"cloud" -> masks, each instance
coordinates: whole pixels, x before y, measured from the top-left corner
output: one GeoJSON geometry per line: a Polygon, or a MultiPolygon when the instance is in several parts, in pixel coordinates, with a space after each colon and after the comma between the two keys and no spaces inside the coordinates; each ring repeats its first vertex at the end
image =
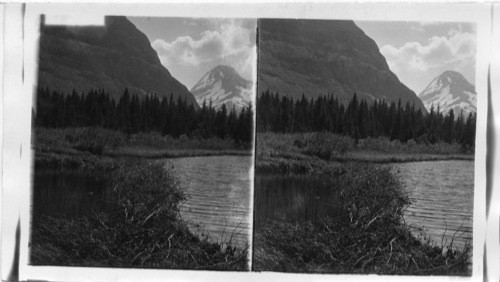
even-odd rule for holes
{"type": "Polygon", "coordinates": [[[413,25],[409,28],[412,30],[419,32],[424,32],[425,30],[422,26],[418,25],[413,25]]]}
{"type": "MultiPolygon", "coordinates": [[[[151,44],[157,52],[163,65],[169,69],[179,67],[200,67],[208,65],[223,64],[228,64],[235,68],[238,72],[244,76],[251,77],[252,71],[248,62],[254,58],[255,46],[255,29],[247,28],[240,21],[227,19],[223,20],[217,20],[213,19],[209,21],[209,30],[203,31],[198,39],[188,36],[180,36],[171,42],[167,42],[161,39],[156,40],[151,44]]],[[[251,65],[255,63],[254,59],[251,65]]]]}
{"type": "Polygon", "coordinates": [[[435,21],[429,22],[423,21],[425,22],[418,22],[419,25],[423,27],[432,26],[438,26],[447,24],[448,23],[435,21]]]}
{"type": "Polygon", "coordinates": [[[455,29],[451,29],[448,33],[448,36],[432,36],[425,45],[418,42],[408,42],[399,48],[388,45],[383,46],[380,51],[386,58],[391,69],[395,72],[426,72],[432,70],[443,69],[443,71],[448,69],[458,71],[466,75],[474,71],[476,52],[476,40],[474,34],[455,29]]]}

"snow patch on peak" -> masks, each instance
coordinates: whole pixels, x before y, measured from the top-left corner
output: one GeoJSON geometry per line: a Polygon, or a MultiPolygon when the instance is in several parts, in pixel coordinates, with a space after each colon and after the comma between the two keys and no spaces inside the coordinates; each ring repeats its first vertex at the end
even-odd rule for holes
{"type": "Polygon", "coordinates": [[[237,110],[241,110],[241,108],[248,106],[253,96],[253,92],[252,83],[240,77],[238,73],[233,68],[228,66],[221,65],[216,67],[203,76],[201,80],[190,90],[201,107],[205,101],[206,106],[208,106],[211,100],[213,108],[220,109],[224,103],[229,110],[234,106],[237,110]]]}
{"type": "Polygon", "coordinates": [[[425,106],[429,111],[433,106],[435,110],[439,107],[441,113],[446,114],[449,110],[453,110],[457,116],[460,111],[463,111],[466,115],[470,112],[476,112],[477,102],[477,96],[474,89],[474,86],[467,82],[467,80],[459,73],[452,71],[447,71],[437,77],[418,95],[421,99],[425,106]]]}
{"type": "Polygon", "coordinates": [[[206,87],[212,84],[213,84],[215,79],[211,73],[206,73],[202,78],[190,91],[193,92],[206,87]]]}

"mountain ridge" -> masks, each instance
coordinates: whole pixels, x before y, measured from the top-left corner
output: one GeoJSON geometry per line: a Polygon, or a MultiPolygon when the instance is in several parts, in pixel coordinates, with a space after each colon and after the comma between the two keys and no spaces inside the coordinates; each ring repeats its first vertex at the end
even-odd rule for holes
{"type": "Polygon", "coordinates": [[[258,91],[259,95],[267,90],[296,99],[304,95],[315,98],[321,95],[333,94],[346,104],[356,92],[360,99],[374,100],[385,100],[389,102],[397,102],[401,98],[403,103],[408,102],[425,111],[424,105],[414,92],[404,85],[390,69],[374,40],[368,37],[353,21],[327,20],[313,20],[259,19],[259,52],[258,91]]]}
{"type": "Polygon", "coordinates": [[[131,93],[136,93],[142,96],[149,94],[156,94],[160,97],[168,97],[172,94],[176,100],[178,96],[199,108],[194,97],[185,86],[172,76],[168,70],[162,65],[156,52],[152,47],[146,35],[136,28],[125,16],[106,16],[104,27],[94,26],[77,27],[73,26],[49,26],[42,23],[41,27],[38,82],[38,87],[48,87],[52,91],[59,91],[70,94],[74,88],[78,92],[86,93],[92,89],[104,89],[115,99],[119,99],[127,87],[131,93]]]}

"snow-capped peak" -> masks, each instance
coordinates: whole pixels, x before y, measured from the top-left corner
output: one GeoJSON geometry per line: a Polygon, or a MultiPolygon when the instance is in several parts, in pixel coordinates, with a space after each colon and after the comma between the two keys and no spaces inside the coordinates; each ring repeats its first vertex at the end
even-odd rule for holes
{"type": "Polygon", "coordinates": [[[195,97],[199,105],[202,106],[205,102],[207,106],[211,102],[213,107],[217,109],[221,107],[224,103],[229,111],[233,106],[238,110],[249,105],[253,92],[252,83],[244,79],[231,67],[223,65],[219,65],[205,74],[195,86],[190,91],[195,97]]]}
{"type": "Polygon", "coordinates": [[[436,110],[439,106],[440,112],[447,114],[451,108],[457,117],[462,110],[465,115],[471,112],[476,112],[477,102],[477,96],[473,85],[466,80],[462,74],[454,71],[447,71],[432,80],[430,84],[418,95],[429,112],[432,106],[436,110]]]}

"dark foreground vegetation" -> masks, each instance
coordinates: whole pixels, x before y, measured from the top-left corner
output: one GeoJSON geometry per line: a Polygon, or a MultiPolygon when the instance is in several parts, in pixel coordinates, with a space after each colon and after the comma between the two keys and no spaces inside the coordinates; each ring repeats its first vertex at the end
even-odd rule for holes
{"type": "Polygon", "coordinates": [[[426,145],[443,143],[459,145],[464,153],[474,151],[475,139],[476,116],[472,113],[465,117],[462,113],[454,113],[451,109],[448,113],[442,114],[439,108],[432,108],[428,114],[410,104],[402,105],[401,100],[397,103],[388,103],[384,100],[368,102],[364,100],[358,100],[356,93],[346,106],[333,96],[321,96],[316,99],[309,99],[304,96],[299,100],[294,100],[278,94],[265,91],[257,99],[257,119],[256,128],[258,132],[298,133],[323,131],[353,138],[356,142],[361,139],[372,138],[386,138],[392,141],[397,140],[403,143],[409,142],[413,144],[426,145]]]}
{"type": "MultiPolygon", "coordinates": [[[[116,267],[164,268],[239,270],[247,270],[247,249],[239,249],[219,243],[211,243],[205,238],[200,238],[189,231],[185,222],[180,219],[179,206],[186,200],[186,196],[179,188],[177,180],[170,170],[158,162],[133,159],[123,159],[119,160],[107,159],[105,167],[111,176],[107,184],[112,188],[116,210],[108,213],[96,212],[92,216],[72,218],[61,216],[56,217],[43,215],[33,222],[31,238],[31,264],[38,265],[87,266],[116,267]]],[[[102,165],[94,163],[91,158],[86,165],[77,167],[83,171],[96,168],[103,169],[102,165]]]]}
{"type": "Polygon", "coordinates": [[[308,272],[358,273],[422,275],[470,275],[469,269],[471,249],[468,245],[462,250],[452,250],[451,246],[438,246],[426,241],[421,241],[412,234],[409,227],[404,223],[403,214],[410,201],[401,184],[392,175],[388,167],[384,167],[358,163],[346,165],[345,170],[334,177],[341,190],[338,211],[330,217],[322,217],[312,221],[294,223],[269,221],[260,225],[254,236],[253,269],[259,271],[308,272]],[[445,247],[450,247],[445,253],[445,247]]]}
{"type": "Polygon", "coordinates": [[[38,95],[37,106],[33,113],[33,147],[35,151],[35,168],[75,169],[82,173],[105,171],[109,178],[107,184],[113,191],[113,202],[117,209],[112,212],[96,212],[89,216],[74,217],[39,215],[33,220],[31,239],[31,264],[40,265],[158,268],[232,270],[248,270],[247,248],[237,248],[224,243],[213,243],[206,237],[201,238],[191,232],[179,214],[179,208],[189,195],[185,195],[180,189],[172,170],[162,166],[161,162],[149,159],[217,155],[249,155],[252,148],[252,111],[250,107],[238,113],[234,110],[228,113],[224,107],[216,112],[210,105],[197,109],[181,100],[164,99],[160,101],[156,96],[147,96],[142,100],[126,91],[118,103],[108,97],[104,91],[91,91],[84,95],[73,92],[70,96],[40,88],[38,95]]]}
{"type": "Polygon", "coordinates": [[[419,227],[406,225],[403,216],[404,211],[411,203],[407,192],[400,181],[394,176],[386,163],[414,161],[453,159],[473,159],[473,154],[464,154],[462,146],[456,143],[450,144],[443,142],[420,144],[416,142],[403,142],[385,137],[358,139],[349,136],[323,132],[297,133],[277,133],[268,132],[256,134],[256,173],[307,174],[321,174],[331,176],[338,185],[331,189],[342,189],[336,214],[310,221],[294,222],[281,222],[271,221],[260,223],[254,237],[253,268],[258,271],[360,273],[423,275],[470,275],[471,245],[459,251],[452,245],[442,246],[430,241],[421,229],[422,239],[409,231],[419,227]]]}

